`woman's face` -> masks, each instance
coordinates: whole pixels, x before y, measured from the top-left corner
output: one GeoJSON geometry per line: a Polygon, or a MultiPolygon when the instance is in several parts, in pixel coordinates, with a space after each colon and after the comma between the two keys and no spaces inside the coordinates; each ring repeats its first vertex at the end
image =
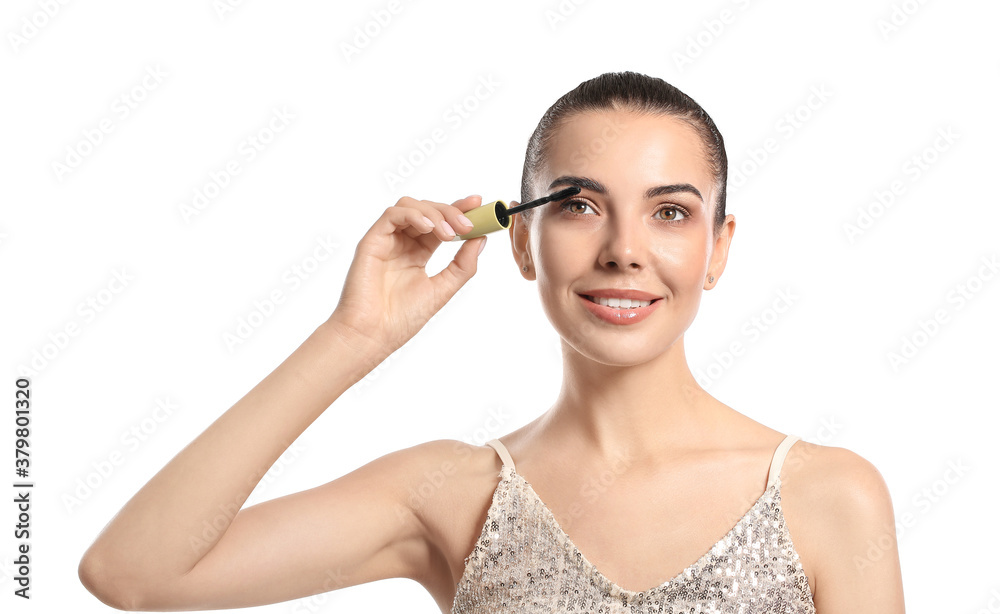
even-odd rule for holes
{"type": "MultiPolygon", "coordinates": [[[[736,221],[729,215],[718,238],[713,234],[715,184],[701,139],[691,126],[673,117],[621,111],[601,111],[574,115],[556,132],[533,189],[536,196],[573,185],[583,188],[576,197],[535,208],[528,224],[518,214],[509,230],[517,266],[528,265],[524,277],[537,280],[544,311],[565,342],[582,354],[602,363],[621,366],[645,363],[666,351],[688,329],[699,307],[702,290],[715,284],[706,281],[711,274],[719,281],[736,221]],[[598,316],[584,295],[599,289],[634,289],[659,297],[643,320],[629,324],[613,324],[598,316]]],[[[625,312],[615,312],[609,317],[632,321],[625,312]]]]}

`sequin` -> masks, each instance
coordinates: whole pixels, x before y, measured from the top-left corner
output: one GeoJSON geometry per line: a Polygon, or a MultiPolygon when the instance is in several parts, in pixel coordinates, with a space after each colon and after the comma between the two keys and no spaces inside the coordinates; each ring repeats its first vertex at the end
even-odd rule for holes
{"type": "Polygon", "coordinates": [[[806,575],[789,534],[781,508],[780,473],[736,525],[698,560],[661,585],[639,593],[619,586],[603,575],[576,547],[525,479],[504,462],[483,529],[457,585],[452,614],[591,612],[606,614],[771,614],[816,614],[806,575]]]}

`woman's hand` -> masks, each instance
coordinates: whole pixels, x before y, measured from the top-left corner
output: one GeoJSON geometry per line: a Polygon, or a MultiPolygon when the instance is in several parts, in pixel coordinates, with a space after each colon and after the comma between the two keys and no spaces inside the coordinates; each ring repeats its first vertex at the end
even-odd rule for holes
{"type": "Polygon", "coordinates": [[[486,241],[485,236],[465,241],[447,267],[432,277],[427,275],[425,267],[431,256],[441,243],[473,229],[462,214],[481,205],[481,196],[475,195],[447,204],[404,197],[387,209],[358,243],[338,304],[329,321],[377,348],[381,354],[387,356],[403,345],[419,331],[423,326],[476,273],[478,257],[486,241]]]}

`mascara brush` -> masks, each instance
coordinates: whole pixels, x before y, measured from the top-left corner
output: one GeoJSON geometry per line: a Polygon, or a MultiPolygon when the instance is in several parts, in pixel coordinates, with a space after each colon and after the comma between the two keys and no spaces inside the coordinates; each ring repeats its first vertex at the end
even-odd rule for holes
{"type": "Polygon", "coordinates": [[[464,213],[467,218],[473,223],[473,228],[468,232],[454,237],[451,241],[472,239],[499,230],[509,228],[512,216],[525,210],[551,202],[561,200],[580,193],[581,187],[574,186],[553,193],[549,195],[509,209],[504,201],[499,200],[488,203],[464,213]]]}

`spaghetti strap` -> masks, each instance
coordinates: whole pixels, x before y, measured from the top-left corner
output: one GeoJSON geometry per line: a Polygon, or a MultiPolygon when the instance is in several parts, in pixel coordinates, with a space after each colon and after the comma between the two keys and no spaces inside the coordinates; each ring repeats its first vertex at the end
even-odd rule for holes
{"type": "Polygon", "coordinates": [[[514,470],[514,463],[508,451],[500,440],[494,438],[487,442],[487,445],[489,445],[495,449],[500,457],[504,465],[509,466],[513,472],[514,470]]]}
{"type": "Polygon", "coordinates": [[[766,488],[770,488],[778,478],[785,457],[789,449],[800,437],[790,434],[784,438],[775,451],[768,472],[768,479],[766,488]]]}

